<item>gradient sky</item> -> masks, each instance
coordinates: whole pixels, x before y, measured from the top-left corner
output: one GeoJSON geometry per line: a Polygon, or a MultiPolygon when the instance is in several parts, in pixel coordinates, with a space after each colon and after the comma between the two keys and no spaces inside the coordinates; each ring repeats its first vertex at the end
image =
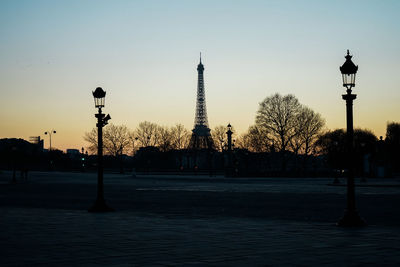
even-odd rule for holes
{"type": "MultiPolygon", "coordinates": [[[[0,5],[0,138],[18,137],[26,139],[34,135],[43,135],[44,131],[55,129],[58,133],[53,136],[53,146],[63,149],[85,146],[82,136],[95,126],[95,111],[91,91],[101,85],[107,92],[105,112],[110,113],[113,124],[124,124],[133,130],[143,120],[169,126],[180,123],[192,130],[194,120],[199,52],[203,55],[207,108],[210,127],[230,122],[239,132],[244,132],[254,121],[259,102],[276,92],[296,95],[300,101],[321,114],[326,120],[328,128],[345,128],[345,104],[341,97],[345,90],[342,86],[339,69],[347,49],[354,55],[353,60],[359,68],[354,92],[358,95],[354,105],[354,126],[373,130],[377,136],[384,135],[387,121],[400,121],[400,1],[214,1],[39,1],[12,1],[1,0],[0,5]]],[[[48,148],[48,138],[44,144],[48,148]]]]}

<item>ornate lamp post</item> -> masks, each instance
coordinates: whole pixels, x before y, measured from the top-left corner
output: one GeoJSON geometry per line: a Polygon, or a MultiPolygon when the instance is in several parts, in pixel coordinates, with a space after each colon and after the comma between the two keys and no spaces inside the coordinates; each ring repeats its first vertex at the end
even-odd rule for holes
{"type": "Polygon", "coordinates": [[[52,143],[51,139],[52,141],[51,137],[53,133],[56,134],[56,131],[54,130],[50,131],[47,131],[43,134],[48,135],[49,135],[49,140],[50,142],[49,151],[53,150],[52,149],[52,143]]]}
{"type": "Polygon", "coordinates": [[[229,122],[229,124],[227,126],[228,129],[226,133],[227,135],[227,146],[228,166],[226,174],[227,177],[231,177],[233,176],[233,172],[232,155],[232,136],[233,132],[232,131],[232,127],[229,122]]]}
{"type": "Polygon", "coordinates": [[[347,189],[347,207],[343,216],[336,225],[346,227],[354,227],[365,226],[366,224],[363,220],[358,214],[356,209],[355,198],[354,167],[354,147],[353,140],[354,136],[353,123],[353,107],[352,109],[353,102],[356,98],[356,94],[352,94],[352,89],[355,85],[355,79],[358,68],[351,60],[352,56],[349,55],[349,50],[347,50],[346,61],[340,68],[343,80],[343,87],[347,87],[346,94],[342,95],[342,97],[346,102],[346,111],[347,131],[346,135],[347,147],[347,156],[348,154],[347,162],[348,166],[347,189]]]}
{"type": "Polygon", "coordinates": [[[96,201],[92,207],[87,211],[92,212],[104,212],[115,211],[106,205],[104,197],[103,174],[103,151],[102,128],[108,124],[108,122],[111,118],[109,114],[106,116],[102,112],[102,107],[104,107],[105,101],[105,97],[106,93],[101,87],[97,87],[93,94],[96,109],[98,107],[98,113],[94,115],[97,119],[97,123],[96,125],[98,129],[98,176],[97,193],[97,197],[96,201]]]}
{"type": "Polygon", "coordinates": [[[228,151],[232,151],[232,133],[233,135],[232,129],[232,125],[231,127],[230,123],[227,125],[228,131],[226,132],[227,136],[227,147],[228,151]]]}
{"type": "Polygon", "coordinates": [[[138,137],[132,137],[131,141],[132,139],[132,157],[136,156],[135,155],[136,147],[135,146],[135,142],[139,141],[138,140],[138,137]]]}

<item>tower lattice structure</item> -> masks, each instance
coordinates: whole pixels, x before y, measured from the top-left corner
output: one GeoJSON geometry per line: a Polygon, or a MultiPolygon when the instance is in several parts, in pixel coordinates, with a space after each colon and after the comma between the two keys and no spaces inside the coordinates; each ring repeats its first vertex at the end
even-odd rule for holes
{"type": "Polygon", "coordinates": [[[197,92],[196,111],[195,115],[194,128],[192,131],[192,135],[189,144],[189,149],[213,149],[214,145],[213,141],[208,124],[208,120],[207,116],[205,96],[204,79],[203,72],[204,74],[204,66],[201,60],[201,54],[200,57],[200,62],[197,67],[198,77],[197,92]]]}

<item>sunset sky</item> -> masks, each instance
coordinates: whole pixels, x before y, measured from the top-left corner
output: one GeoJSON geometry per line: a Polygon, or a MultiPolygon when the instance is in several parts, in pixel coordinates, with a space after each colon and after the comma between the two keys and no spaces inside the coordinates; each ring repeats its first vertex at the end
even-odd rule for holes
{"type": "Polygon", "coordinates": [[[82,137],[95,126],[95,109],[91,92],[99,85],[107,91],[105,112],[111,114],[113,124],[123,124],[132,129],[145,120],[168,126],[180,123],[192,130],[194,120],[199,52],[202,52],[208,117],[210,128],[230,122],[238,132],[244,132],[254,121],[259,102],[276,92],[295,95],[300,101],[322,115],[330,129],[345,127],[345,103],[340,96],[346,91],[342,86],[339,68],[345,61],[346,50],[350,49],[354,61],[359,67],[354,93],[358,95],[354,105],[354,127],[371,129],[377,136],[384,135],[387,122],[400,120],[400,1],[233,1],[49,1],[2,1],[0,3],[0,138],[43,136],[47,149],[48,140],[43,133],[54,128],[57,132],[52,141],[54,146],[61,149],[86,147],[82,137]]]}

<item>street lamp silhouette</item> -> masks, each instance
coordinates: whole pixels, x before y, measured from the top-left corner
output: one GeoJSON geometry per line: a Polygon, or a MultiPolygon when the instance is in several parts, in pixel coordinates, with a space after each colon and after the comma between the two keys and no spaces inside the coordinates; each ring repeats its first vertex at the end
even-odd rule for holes
{"type": "Polygon", "coordinates": [[[53,150],[52,149],[52,140],[51,138],[53,133],[56,134],[56,131],[54,130],[50,131],[47,131],[43,134],[48,135],[49,135],[49,140],[50,142],[49,151],[53,150]]]}
{"type": "Polygon", "coordinates": [[[136,151],[135,142],[139,141],[138,140],[138,137],[132,137],[131,141],[132,139],[132,157],[136,156],[135,155],[135,149],[136,151]]]}
{"type": "Polygon", "coordinates": [[[82,147],[81,150],[81,169],[83,173],[85,170],[85,160],[84,147],[82,147]]]}
{"type": "Polygon", "coordinates": [[[347,160],[347,165],[348,170],[347,175],[347,207],[342,218],[341,218],[337,224],[339,226],[346,227],[350,227],[365,226],[366,224],[363,220],[358,214],[356,209],[355,198],[354,167],[354,146],[353,141],[354,137],[353,122],[353,107],[352,109],[353,102],[356,98],[356,94],[352,94],[352,89],[355,85],[355,79],[358,68],[351,60],[352,56],[349,54],[349,50],[347,50],[346,60],[344,64],[339,68],[341,72],[343,81],[343,87],[346,87],[346,94],[342,95],[342,99],[346,101],[346,112],[347,130],[346,134],[347,160]]]}
{"type": "Polygon", "coordinates": [[[232,133],[233,135],[232,129],[232,125],[231,127],[230,122],[227,126],[227,130],[228,129],[226,133],[227,135],[228,144],[227,145],[229,153],[231,150],[232,152],[232,133]]]}
{"type": "Polygon", "coordinates": [[[87,211],[92,212],[104,212],[115,211],[108,206],[105,202],[104,196],[103,173],[103,151],[102,128],[108,124],[108,122],[111,118],[109,114],[107,116],[102,113],[102,109],[105,105],[105,97],[106,93],[101,87],[97,87],[93,94],[96,109],[98,107],[98,113],[94,115],[97,119],[97,123],[96,125],[98,129],[98,174],[97,193],[97,197],[96,201],[92,207],[87,211]]]}
{"type": "Polygon", "coordinates": [[[227,177],[231,177],[233,176],[233,172],[232,155],[232,133],[233,135],[232,127],[229,122],[228,126],[227,124],[227,129],[228,129],[226,133],[227,135],[227,150],[228,162],[228,166],[226,174],[227,177]]]}

